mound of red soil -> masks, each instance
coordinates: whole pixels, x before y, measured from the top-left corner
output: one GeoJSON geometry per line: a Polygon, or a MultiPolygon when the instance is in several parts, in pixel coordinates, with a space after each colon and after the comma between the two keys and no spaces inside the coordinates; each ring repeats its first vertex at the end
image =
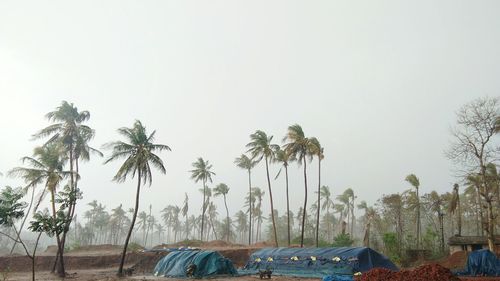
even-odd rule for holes
{"type": "Polygon", "coordinates": [[[418,267],[412,270],[403,270],[396,272],[386,269],[380,268],[376,268],[369,271],[365,273],[360,276],[355,278],[356,281],[431,281],[459,281],[459,279],[453,275],[449,269],[443,267],[438,264],[430,264],[418,267]]]}
{"type": "Polygon", "coordinates": [[[445,258],[438,261],[438,263],[444,267],[451,269],[463,269],[465,266],[467,261],[468,253],[465,251],[458,251],[460,252],[456,252],[449,256],[445,258]]]}

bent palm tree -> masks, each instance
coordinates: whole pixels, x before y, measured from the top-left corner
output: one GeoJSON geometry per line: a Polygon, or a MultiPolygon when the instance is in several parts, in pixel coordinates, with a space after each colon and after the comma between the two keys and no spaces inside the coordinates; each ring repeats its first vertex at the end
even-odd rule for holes
{"type": "Polygon", "coordinates": [[[191,175],[191,179],[193,179],[197,184],[201,180],[203,184],[203,204],[202,208],[201,229],[201,241],[203,241],[203,237],[205,217],[205,213],[208,206],[206,200],[207,191],[206,182],[208,181],[212,184],[212,175],[215,175],[215,173],[211,171],[212,167],[208,160],[206,162],[203,158],[199,157],[196,162],[192,163],[194,169],[190,171],[191,175]]]}
{"type": "MultiPolygon", "coordinates": [[[[44,182],[46,187],[42,193],[42,199],[45,190],[49,190],[51,197],[51,203],[52,215],[54,222],[57,221],[57,217],[58,215],[56,210],[55,199],[56,190],[62,180],[70,176],[71,172],[62,170],[65,164],[67,159],[61,155],[61,147],[55,143],[52,143],[45,146],[35,148],[34,153],[34,157],[23,157],[22,162],[27,164],[31,167],[18,167],[11,170],[8,174],[15,176],[20,176],[27,179],[32,179],[32,185],[44,182]]],[[[58,256],[60,261],[58,269],[58,275],[62,277],[65,276],[63,253],[60,233],[56,231],[56,237],[58,248],[58,256]]]]}
{"type": "MultiPolygon", "coordinates": [[[[320,209],[325,210],[326,208],[326,218],[330,218],[330,209],[334,207],[334,203],[332,199],[331,200],[331,195],[330,188],[327,186],[322,186],[320,191],[321,195],[324,199],[320,209]]],[[[328,241],[330,241],[331,236],[331,232],[330,223],[328,223],[327,226],[327,231],[328,241]]]]}
{"type": "Polygon", "coordinates": [[[166,145],[153,143],[156,131],[148,135],[145,128],[139,120],[136,120],[132,128],[125,127],[118,129],[119,134],[123,136],[128,142],[118,141],[107,144],[106,146],[113,149],[112,154],[105,162],[105,164],[118,159],[126,158],[113,179],[115,181],[120,183],[125,181],[129,175],[133,178],[137,175],[137,188],[134,212],[130,226],[125,242],[118,271],[119,276],[123,276],[123,267],[130,237],[134,227],[139,207],[141,181],[143,185],[147,183],[152,184],[152,179],[151,166],[157,168],[161,173],[165,174],[166,170],[163,162],[161,158],[154,153],[165,150],[170,152],[170,148],[166,145]]]}
{"type": "Polygon", "coordinates": [[[416,196],[417,202],[416,206],[417,210],[417,235],[416,233],[417,239],[417,249],[420,249],[420,239],[421,233],[420,235],[421,230],[420,213],[420,207],[419,188],[420,184],[419,180],[417,176],[413,174],[409,174],[405,179],[405,181],[409,182],[416,190],[416,196]]]}
{"type": "Polygon", "coordinates": [[[303,165],[304,185],[305,194],[304,197],[304,206],[302,209],[302,218],[301,241],[301,247],[303,247],[306,214],[307,204],[307,164],[306,159],[308,155],[310,158],[310,150],[311,144],[309,139],[305,137],[305,135],[300,125],[296,124],[295,125],[289,126],[287,135],[282,141],[289,141],[284,145],[284,149],[288,154],[295,159],[299,165],[303,165]]]}
{"type": "Polygon", "coordinates": [[[229,241],[230,235],[230,228],[229,217],[229,213],[226,200],[226,195],[227,195],[229,191],[229,187],[226,184],[222,183],[221,183],[214,188],[214,196],[216,197],[222,195],[223,197],[227,215],[226,220],[227,227],[226,240],[229,241]]]}
{"type": "Polygon", "coordinates": [[[288,172],[288,168],[289,162],[293,160],[291,158],[289,153],[285,151],[278,148],[275,152],[275,162],[281,163],[282,165],[275,178],[276,179],[278,178],[283,168],[284,168],[285,172],[286,194],[287,216],[287,241],[289,247],[291,242],[290,225],[290,219],[289,198],[289,193],[288,172]]]}
{"type": "MultiPolygon", "coordinates": [[[[64,153],[68,154],[71,174],[70,181],[70,190],[72,199],[66,215],[67,217],[62,238],[62,250],[64,251],[67,232],[68,232],[75,212],[76,204],[75,194],[79,193],[77,187],[78,178],[73,177],[73,174],[78,174],[79,170],[78,159],[89,160],[89,156],[91,152],[97,153],[102,157],[102,153],[88,146],[88,142],[94,137],[95,131],[82,123],[88,121],[90,117],[90,113],[86,111],[79,112],[77,107],[64,100],[56,110],[46,114],[46,118],[54,123],[43,129],[33,136],[35,138],[50,137],[46,144],[53,143],[60,143],[64,148],[64,153]]],[[[60,275],[64,265],[60,264],[58,270],[60,275]]],[[[54,264],[53,272],[56,265],[54,264]]]]}
{"type": "Polygon", "coordinates": [[[273,136],[268,137],[266,133],[258,129],[255,133],[250,135],[251,142],[247,144],[248,152],[252,155],[252,159],[258,158],[255,161],[259,162],[263,159],[265,160],[266,174],[268,184],[268,188],[270,197],[271,215],[272,219],[275,244],[276,247],[278,247],[278,240],[275,221],[273,200],[269,172],[269,161],[273,161],[274,157],[274,153],[280,146],[271,143],[273,136]]]}
{"type": "MultiPolygon", "coordinates": [[[[251,171],[255,166],[257,163],[257,161],[254,161],[248,157],[244,154],[242,154],[242,155],[234,160],[235,164],[240,168],[244,169],[248,171],[249,192],[250,195],[252,192],[251,175],[251,171]]],[[[249,212],[249,220],[248,218],[249,226],[249,234],[248,241],[249,245],[251,244],[252,230],[252,209],[250,205],[249,212]]]]}
{"type": "Polygon", "coordinates": [[[311,151],[309,152],[313,155],[318,157],[318,177],[317,206],[318,206],[317,210],[316,225],[316,247],[319,247],[319,238],[320,216],[320,210],[319,206],[321,206],[321,162],[324,158],[324,149],[319,142],[320,141],[316,138],[314,137],[310,139],[311,147],[311,151]]]}

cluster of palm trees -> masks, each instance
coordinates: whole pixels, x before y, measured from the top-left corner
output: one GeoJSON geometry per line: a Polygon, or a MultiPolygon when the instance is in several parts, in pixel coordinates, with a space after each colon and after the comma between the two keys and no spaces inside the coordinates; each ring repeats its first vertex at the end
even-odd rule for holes
{"type": "MultiPolygon", "coordinates": [[[[251,171],[257,164],[263,162],[265,166],[270,208],[271,208],[272,235],[275,245],[278,246],[278,235],[276,225],[276,219],[274,213],[274,206],[269,167],[272,163],[279,163],[281,167],[275,179],[281,174],[283,168],[285,172],[287,216],[287,243],[289,246],[291,242],[290,219],[288,168],[290,163],[295,162],[303,166],[304,186],[304,206],[302,210],[301,235],[301,248],[304,244],[304,236],[308,194],[307,167],[307,162],[317,157],[319,162],[318,179],[317,203],[319,206],[321,199],[321,162],[324,158],[324,149],[317,138],[311,137],[306,137],[300,125],[296,124],[289,127],[287,134],[283,139],[283,146],[273,143],[273,136],[268,136],[265,132],[258,130],[254,133],[250,135],[250,142],[246,145],[248,155],[243,154],[239,157],[235,159],[235,164],[248,172],[249,189],[248,194],[252,194],[251,171]]],[[[248,244],[252,242],[252,203],[250,200],[249,207],[249,215],[248,219],[249,225],[249,235],[248,244]]],[[[316,246],[319,242],[320,208],[317,208],[316,217],[316,246]]]]}
{"type": "MultiPolygon", "coordinates": [[[[86,124],[91,114],[65,101],[53,111],[46,115],[50,125],[33,135],[34,140],[44,139],[42,145],[35,148],[32,155],[22,158],[23,165],[10,170],[8,175],[21,178],[25,183],[23,193],[31,196],[26,207],[27,213],[35,213],[28,229],[55,237],[58,249],[54,268],[60,276],[65,276],[64,255],[70,230],[74,230],[74,238],[88,244],[108,242],[117,243],[124,238],[124,246],[118,274],[122,275],[124,261],[130,239],[152,245],[155,231],[160,242],[163,232],[167,234],[167,240],[175,241],[197,237],[201,240],[218,239],[243,241],[245,235],[248,243],[263,240],[262,232],[278,246],[281,240],[290,245],[295,232],[300,232],[300,247],[304,246],[304,237],[313,238],[315,246],[319,246],[321,238],[330,241],[335,239],[334,234],[350,234],[352,238],[364,228],[363,244],[388,249],[398,249],[398,255],[403,248],[429,248],[429,243],[439,241],[440,249],[444,251],[444,237],[454,232],[484,234],[490,239],[499,226],[497,213],[500,207],[500,179],[492,155],[497,155],[490,141],[500,130],[500,120],[497,100],[484,99],[466,106],[458,117],[459,125],[466,129],[453,135],[458,139],[448,156],[452,159],[476,166],[465,176],[465,188],[461,194],[458,185],[454,185],[452,192],[441,194],[433,192],[420,196],[420,181],[416,175],[410,174],[404,179],[414,188],[404,192],[382,196],[375,206],[370,206],[363,200],[357,205],[353,189],[349,188],[337,196],[334,202],[329,188],[321,184],[321,165],[324,158],[324,149],[316,137],[307,137],[299,124],[289,126],[280,146],[274,142],[273,137],[260,130],[251,134],[245,153],[235,159],[233,163],[248,173],[248,190],[245,209],[238,211],[233,219],[229,214],[227,199],[230,188],[221,182],[210,189],[215,173],[210,162],[200,157],[192,164],[191,179],[200,184],[203,200],[200,216],[188,215],[189,207],[187,193],[182,206],[167,206],[162,211],[162,224],[152,215],[152,207],[139,213],[141,188],[147,184],[151,185],[153,168],[166,173],[163,161],[157,153],[170,150],[169,146],[155,143],[155,131],[148,133],[144,125],[137,119],[132,126],[118,129],[118,133],[124,139],[104,145],[112,151],[104,163],[121,160],[121,165],[113,178],[118,183],[134,178],[137,184],[134,207],[125,211],[121,205],[107,213],[104,206],[94,201],[89,205],[91,209],[84,213],[85,225],[78,221],[75,213],[77,201],[82,197],[79,185],[81,176],[80,162],[90,160],[91,155],[102,157],[102,152],[89,146],[96,132],[86,124]],[[303,205],[294,216],[289,203],[289,166],[293,162],[302,167],[304,190],[303,205]],[[275,178],[285,175],[286,213],[281,217],[274,206],[270,167],[273,163],[280,166],[275,178]],[[318,160],[318,168],[316,198],[308,210],[308,162],[318,160]],[[267,192],[252,185],[252,172],[260,163],[265,167],[267,192]],[[225,218],[219,221],[215,197],[219,197],[225,208],[225,218]],[[263,197],[269,195],[270,214],[268,218],[262,211],[263,197]],[[39,210],[45,196],[49,196],[50,210],[39,210]],[[264,220],[270,220],[270,229],[263,228],[264,220]],[[355,208],[364,212],[359,218],[355,217],[355,208]],[[468,138],[473,145],[460,143],[468,138]],[[397,242],[395,248],[388,244],[393,240],[397,242]],[[299,229],[294,230],[295,220],[299,229]],[[485,130],[486,138],[480,134],[485,130]],[[391,232],[396,239],[390,239],[391,232]],[[322,217],[321,210],[327,211],[322,217]]],[[[13,222],[25,211],[14,213],[5,212],[0,214],[4,227],[14,227],[14,233],[0,233],[26,248],[20,237],[28,217],[26,215],[18,229],[13,222]]],[[[13,208],[20,208],[19,202],[13,202],[13,208]]]]}

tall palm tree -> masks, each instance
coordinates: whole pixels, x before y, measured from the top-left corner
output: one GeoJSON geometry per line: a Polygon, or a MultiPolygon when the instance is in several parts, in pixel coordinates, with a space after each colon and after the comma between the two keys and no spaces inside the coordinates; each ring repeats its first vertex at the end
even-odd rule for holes
{"type": "Polygon", "coordinates": [[[137,186],[135,206],[130,227],[125,242],[118,271],[119,276],[123,276],[123,267],[130,237],[134,227],[139,207],[141,181],[143,185],[147,183],[152,184],[152,179],[151,166],[156,168],[165,175],[166,171],[163,161],[155,152],[168,151],[172,150],[166,145],[153,143],[156,131],[148,135],[146,129],[140,121],[136,120],[132,128],[123,127],[118,129],[118,133],[124,137],[128,142],[118,141],[107,144],[108,147],[113,149],[112,154],[105,162],[105,164],[118,159],[126,158],[113,179],[115,182],[124,182],[128,176],[134,177],[137,176],[137,186]]]}
{"type": "Polygon", "coordinates": [[[250,135],[251,142],[246,145],[250,154],[255,161],[259,162],[264,158],[265,163],[268,188],[270,199],[271,213],[275,243],[275,246],[278,247],[278,238],[276,228],[276,222],[275,222],[273,201],[269,171],[269,162],[274,160],[274,153],[280,146],[271,143],[274,136],[269,136],[264,132],[258,129],[256,132],[250,135]]]}
{"type": "Polygon", "coordinates": [[[191,179],[193,179],[197,184],[201,180],[203,184],[203,204],[202,209],[201,232],[201,236],[200,240],[203,241],[203,237],[205,217],[205,213],[208,206],[206,203],[206,182],[208,181],[212,184],[212,175],[216,175],[212,170],[211,172],[212,166],[207,159],[207,161],[203,160],[203,158],[199,157],[196,162],[192,163],[194,169],[190,171],[191,175],[191,179]]]}
{"type": "MultiPolygon", "coordinates": [[[[77,107],[65,101],[53,111],[46,114],[46,118],[53,123],[35,134],[34,138],[50,137],[46,144],[53,143],[61,143],[65,151],[69,158],[70,172],[70,187],[71,193],[78,194],[77,185],[78,177],[73,176],[78,174],[78,159],[89,160],[89,156],[90,152],[94,152],[102,156],[102,153],[88,146],[88,142],[94,137],[95,131],[82,123],[88,121],[90,117],[90,113],[86,111],[79,112],[77,107]]],[[[66,236],[72,221],[75,212],[76,204],[76,196],[70,196],[73,198],[67,211],[67,218],[62,238],[62,249],[64,252],[66,236]]],[[[60,265],[58,271],[62,270],[60,265]]],[[[65,273],[58,272],[64,275],[65,273]]]]}
{"type": "Polygon", "coordinates": [[[306,138],[301,126],[297,124],[288,127],[288,132],[286,136],[283,140],[284,142],[288,141],[284,146],[284,150],[287,151],[294,160],[295,158],[299,165],[303,165],[304,187],[305,194],[304,195],[304,206],[302,209],[302,219],[301,242],[301,247],[303,247],[306,214],[307,204],[307,190],[308,192],[307,183],[307,157],[310,157],[311,145],[310,140],[306,138]]]}
{"type": "Polygon", "coordinates": [[[324,158],[324,149],[321,145],[318,139],[314,137],[313,137],[309,139],[311,144],[310,153],[313,155],[318,157],[318,178],[317,203],[318,209],[317,207],[316,228],[316,247],[319,247],[319,238],[320,216],[320,210],[319,206],[321,206],[321,162],[324,158]]]}
{"type": "MultiPolygon", "coordinates": [[[[322,186],[320,190],[321,196],[322,197],[324,198],[323,203],[321,206],[322,210],[326,210],[326,217],[329,218],[329,212],[330,208],[334,209],[334,203],[332,199],[331,200],[331,195],[330,188],[327,186],[322,186]]],[[[327,231],[329,240],[330,240],[331,236],[330,228],[330,224],[329,222],[327,231]]]]}
{"type": "MultiPolygon", "coordinates": [[[[51,202],[52,216],[55,222],[57,219],[57,215],[55,198],[56,190],[62,181],[64,179],[73,174],[69,171],[62,170],[67,160],[68,159],[61,154],[61,146],[55,142],[44,146],[35,148],[33,157],[23,157],[22,162],[30,167],[17,167],[11,170],[9,174],[26,178],[33,178],[32,184],[44,183],[45,189],[49,191],[51,198],[51,202]]],[[[65,274],[63,254],[60,232],[56,232],[56,237],[58,248],[58,258],[60,262],[58,264],[58,275],[64,278],[65,274]]]]}
{"type": "Polygon", "coordinates": [[[252,191],[252,196],[249,196],[249,198],[253,198],[252,200],[256,202],[257,202],[254,207],[255,221],[257,225],[256,230],[256,237],[255,241],[257,241],[262,238],[261,237],[261,226],[264,219],[262,209],[262,203],[263,197],[266,193],[258,187],[254,187],[252,191]]]}
{"type": "Polygon", "coordinates": [[[290,219],[289,198],[289,192],[288,171],[288,166],[290,161],[293,161],[290,156],[290,153],[286,151],[279,148],[275,151],[275,162],[281,163],[282,166],[278,172],[275,178],[276,179],[278,178],[283,168],[284,168],[285,172],[286,194],[287,216],[287,241],[289,247],[291,242],[290,225],[290,219]]]}
{"type": "Polygon", "coordinates": [[[229,217],[229,213],[226,200],[226,195],[227,195],[229,191],[229,187],[225,184],[223,183],[221,183],[215,187],[214,190],[214,196],[216,197],[222,195],[223,197],[226,210],[227,218],[226,217],[227,230],[226,237],[227,241],[229,241],[230,235],[230,228],[229,217]]]}
{"type": "MultiPolygon", "coordinates": [[[[249,190],[249,194],[253,193],[252,192],[251,175],[251,171],[255,166],[258,162],[251,159],[244,154],[240,155],[242,156],[236,158],[234,162],[239,168],[247,170],[248,174],[249,190]]],[[[251,244],[252,230],[252,209],[250,206],[249,212],[249,216],[248,220],[249,224],[249,233],[248,242],[249,246],[251,244]]]]}
{"type": "Polygon", "coordinates": [[[481,175],[479,174],[471,174],[466,177],[466,184],[474,188],[476,192],[475,196],[476,200],[476,211],[479,215],[478,222],[479,220],[479,228],[481,232],[481,235],[484,235],[484,227],[483,229],[484,222],[484,218],[482,205],[482,199],[480,193],[481,193],[482,179],[481,175]]]}
{"type": "Polygon", "coordinates": [[[181,211],[183,217],[185,217],[185,232],[186,236],[185,238],[187,241],[189,234],[189,230],[188,215],[189,205],[188,203],[189,199],[187,193],[185,193],[185,197],[181,211]]]}
{"type": "Polygon", "coordinates": [[[419,188],[420,184],[419,180],[417,176],[413,174],[409,174],[404,180],[411,184],[410,185],[416,189],[416,198],[417,208],[416,206],[417,212],[417,235],[416,233],[417,239],[417,249],[420,249],[421,226],[420,215],[420,205],[419,188]]]}
{"type": "Polygon", "coordinates": [[[451,213],[453,214],[457,211],[457,218],[458,232],[458,236],[461,236],[461,208],[460,203],[459,186],[456,182],[453,187],[453,194],[451,202],[449,208],[451,213]]]}

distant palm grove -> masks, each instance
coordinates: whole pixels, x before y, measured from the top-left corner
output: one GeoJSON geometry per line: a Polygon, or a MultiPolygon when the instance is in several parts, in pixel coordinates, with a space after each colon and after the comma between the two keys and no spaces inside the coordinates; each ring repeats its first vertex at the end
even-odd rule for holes
{"type": "Polygon", "coordinates": [[[155,133],[138,120],[117,130],[121,139],[113,140],[96,150],[91,144],[96,132],[85,124],[91,116],[89,111],[81,111],[74,105],[65,101],[46,115],[49,125],[35,132],[32,139],[41,141],[31,154],[22,158],[18,167],[14,167],[4,175],[19,179],[19,187],[3,187],[0,193],[0,248],[11,253],[18,252],[28,255],[33,262],[33,281],[36,249],[41,239],[49,237],[58,248],[53,271],[61,276],[65,275],[64,253],[67,249],[96,244],[124,245],[119,275],[123,274],[124,259],[130,246],[152,247],[156,245],[183,242],[218,240],[241,244],[264,242],[270,246],[328,247],[333,246],[367,246],[383,252],[398,264],[406,261],[408,250],[428,251],[436,257],[448,254],[447,238],[456,235],[474,235],[487,237],[490,249],[494,250],[494,235],[498,232],[500,223],[500,176],[498,171],[500,124],[500,104],[498,98],[479,98],[466,104],[456,112],[456,124],[451,124],[450,145],[443,148],[444,154],[452,163],[456,182],[444,188],[446,192],[421,192],[420,178],[411,172],[411,163],[407,163],[409,173],[401,178],[401,191],[393,194],[378,194],[375,186],[371,194],[356,194],[356,187],[337,187],[321,180],[323,161],[335,161],[324,156],[326,150],[318,138],[307,135],[301,125],[293,124],[283,129],[283,134],[277,137],[260,130],[249,132],[248,143],[241,143],[241,153],[228,160],[241,169],[241,185],[229,186],[217,177],[217,167],[201,156],[193,161],[191,167],[186,167],[186,175],[199,190],[202,206],[191,205],[187,193],[179,204],[154,207],[161,210],[160,217],[152,213],[153,205],[141,203],[141,192],[151,192],[142,188],[154,184],[156,177],[168,174],[164,165],[172,148],[155,137],[155,133]],[[75,209],[86,187],[79,184],[82,177],[92,177],[79,171],[81,161],[117,162],[121,165],[110,178],[117,182],[133,181],[136,187],[133,199],[116,206],[107,206],[97,198],[86,206],[86,212],[76,214],[75,209]],[[245,203],[237,213],[229,213],[231,195],[238,188],[238,194],[246,194],[245,203]],[[265,173],[265,186],[256,187],[252,183],[257,168],[265,173]],[[289,173],[300,173],[301,182],[289,182],[289,173]],[[277,210],[274,206],[275,199],[286,203],[286,209],[277,210]],[[292,198],[302,197],[301,206],[289,206],[292,198]],[[278,190],[285,191],[286,197],[277,199],[272,192],[278,190]],[[49,209],[41,209],[42,202],[49,202],[49,209]],[[318,161],[313,170],[308,167],[311,161],[318,161]],[[281,177],[284,183],[279,185],[274,182],[281,177]],[[367,198],[376,203],[372,205],[366,203],[367,198]],[[273,212],[264,213],[264,206],[273,212]],[[300,168],[291,170],[292,164],[300,168]],[[288,189],[293,185],[293,193],[288,189]]]}

